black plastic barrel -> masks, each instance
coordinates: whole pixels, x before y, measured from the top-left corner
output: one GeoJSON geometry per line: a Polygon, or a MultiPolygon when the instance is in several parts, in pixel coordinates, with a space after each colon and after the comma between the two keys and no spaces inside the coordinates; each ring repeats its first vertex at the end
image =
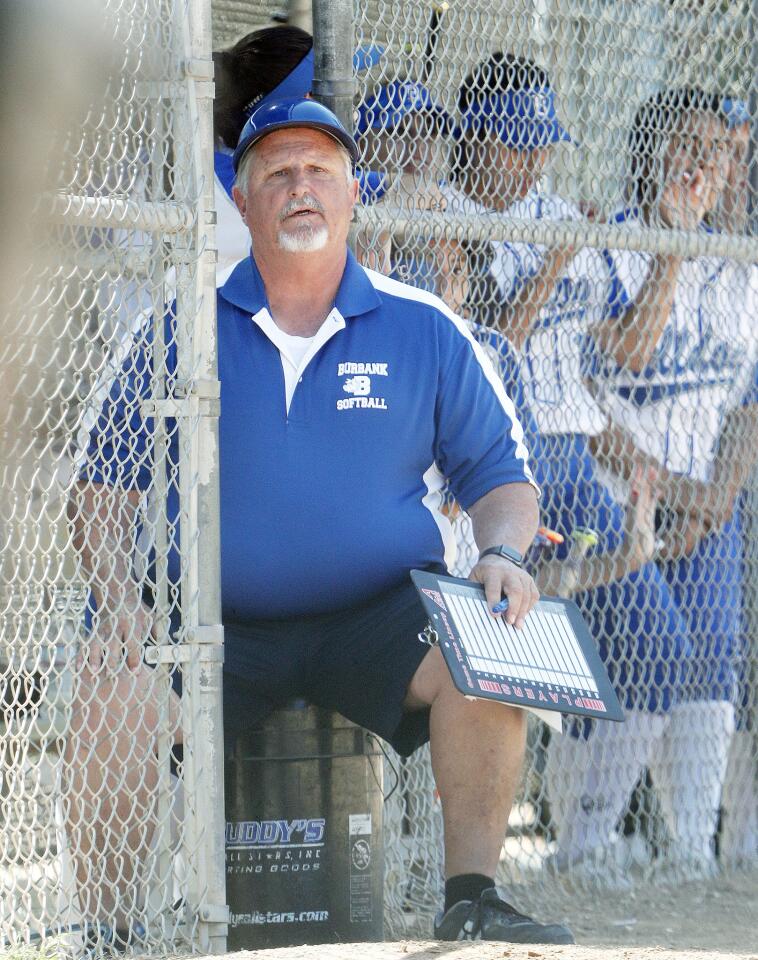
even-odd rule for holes
{"type": "Polygon", "coordinates": [[[227,897],[230,906],[229,949],[250,949],[274,946],[381,940],[383,924],[382,759],[364,732],[337,714],[312,707],[294,705],[271,715],[262,727],[234,734],[226,750],[226,863],[227,897]]]}

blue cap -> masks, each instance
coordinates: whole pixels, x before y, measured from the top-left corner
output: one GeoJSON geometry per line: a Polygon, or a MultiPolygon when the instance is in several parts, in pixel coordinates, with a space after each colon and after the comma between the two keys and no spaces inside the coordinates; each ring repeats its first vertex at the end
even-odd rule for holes
{"type": "MultiPolygon", "coordinates": [[[[312,89],[314,77],[314,51],[312,48],[291,72],[272,90],[268,93],[260,96],[246,105],[243,110],[244,115],[249,118],[254,110],[268,102],[277,101],[299,97],[305,97],[312,89]]],[[[353,68],[355,72],[359,73],[373,66],[381,59],[385,49],[382,45],[370,44],[358,46],[353,56],[353,68]]]]}
{"type": "Polygon", "coordinates": [[[265,103],[256,109],[246,123],[241,132],[238,144],[233,154],[232,163],[236,175],[243,157],[254,144],[267,135],[277,130],[289,128],[307,128],[319,130],[335,139],[348,151],[355,165],[358,157],[358,151],[355,141],[333,112],[318,102],[309,98],[299,97],[297,98],[265,103]]]}
{"type": "Polygon", "coordinates": [[[748,103],[744,100],[733,98],[725,98],[722,103],[722,109],[726,118],[727,126],[731,129],[738,127],[751,122],[750,112],[748,103]]]}
{"type": "Polygon", "coordinates": [[[528,90],[520,90],[501,93],[489,93],[479,97],[462,115],[460,131],[492,133],[505,145],[517,149],[538,149],[560,141],[572,142],[572,138],[558,120],[555,108],[555,94],[548,88],[528,90]]]}
{"type": "Polygon", "coordinates": [[[359,185],[359,194],[361,202],[365,205],[370,205],[380,200],[387,192],[390,182],[390,178],[386,173],[382,172],[366,170],[359,170],[355,172],[359,185]]]}
{"type": "Polygon", "coordinates": [[[420,114],[428,116],[444,129],[451,127],[451,118],[445,110],[435,102],[428,89],[421,84],[410,81],[393,81],[378,88],[365,104],[361,105],[358,110],[358,133],[365,133],[368,129],[381,130],[393,130],[405,116],[420,114]]]}

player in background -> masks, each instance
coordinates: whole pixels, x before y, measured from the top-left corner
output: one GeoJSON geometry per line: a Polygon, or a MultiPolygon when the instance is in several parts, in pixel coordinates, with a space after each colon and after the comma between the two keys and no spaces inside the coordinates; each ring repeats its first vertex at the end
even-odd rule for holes
{"type": "MultiPolygon", "coordinates": [[[[452,119],[423,84],[405,78],[380,85],[358,109],[357,137],[365,168],[361,196],[364,204],[382,202],[390,215],[409,216],[417,212],[443,212],[446,208],[443,185],[445,138],[452,128],[452,119]]],[[[382,251],[385,260],[375,264],[375,268],[389,273],[392,277],[438,295],[457,313],[463,308],[467,292],[464,248],[457,240],[443,237],[406,240],[386,234],[387,245],[382,251]]],[[[372,266],[370,259],[377,246],[375,232],[365,231],[358,245],[359,260],[372,266]]]]}
{"type": "Polygon", "coordinates": [[[748,106],[745,101],[730,96],[723,101],[722,109],[726,119],[728,130],[727,134],[729,153],[725,186],[714,214],[708,216],[707,221],[713,228],[722,232],[744,234],[748,232],[749,203],[749,175],[751,119],[748,106]]]}
{"type": "MultiPolygon", "coordinates": [[[[756,406],[745,402],[754,381],[758,348],[754,325],[758,281],[755,271],[723,258],[611,251],[607,259],[614,287],[608,316],[616,322],[597,331],[597,380],[613,423],[594,443],[595,451],[623,482],[642,461],[656,465],[666,495],[657,530],[666,543],[659,559],[693,643],[683,697],[671,712],[661,747],[647,758],[672,838],[664,863],[684,876],[707,874],[715,869],[713,838],[734,723],[735,670],[741,626],[740,533],[735,501],[754,465],[756,453],[756,406]]],[[[728,126],[720,99],[695,88],[666,91],[646,101],[637,113],[630,137],[630,205],[615,218],[632,230],[647,226],[690,231],[706,230],[705,217],[715,211],[726,184],[729,161],[728,126]]]]}
{"type": "MultiPolygon", "coordinates": [[[[751,863],[758,855],[758,757],[755,753],[755,684],[750,681],[750,648],[755,642],[753,617],[746,611],[742,625],[741,656],[736,666],[738,678],[736,728],[730,751],[722,794],[722,814],[718,856],[723,864],[751,863]]],[[[718,205],[709,223],[715,230],[746,235],[749,231],[749,174],[751,117],[746,101],[731,97],[724,100],[723,109],[727,119],[729,148],[729,163],[725,187],[718,205]]],[[[747,583],[751,574],[748,564],[749,554],[746,547],[751,538],[751,515],[743,493],[738,498],[737,505],[743,530],[743,583],[747,583]]],[[[758,384],[746,404],[758,402],[758,384]]],[[[751,270],[753,266],[745,264],[742,269],[751,270]]]]}
{"type": "MultiPolygon", "coordinates": [[[[265,102],[306,95],[312,90],[314,71],[313,37],[296,26],[283,25],[268,27],[249,33],[232,46],[213,52],[216,91],[213,119],[215,143],[214,158],[214,190],[217,215],[216,240],[218,252],[216,276],[217,287],[222,286],[238,262],[250,253],[250,235],[233,201],[231,192],[234,182],[232,158],[241,130],[253,111],[265,102]]],[[[353,68],[359,72],[369,69],[377,63],[384,51],[379,45],[359,46],[353,57],[353,68]]]]}
{"type": "MultiPolygon", "coordinates": [[[[589,438],[603,431],[608,418],[583,384],[583,366],[588,332],[602,325],[608,288],[606,264],[598,250],[545,249],[532,244],[493,242],[482,247],[473,263],[470,283],[486,303],[480,313],[518,348],[519,371],[532,421],[539,432],[538,457],[544,522],[565,536],[565,545],[536,575],[541,591],[548,594],[580,589],[577,599],[588,618],[617,691],[628,712],[627,726],[646,728],[660,726],[675,697],[681,676],[670,660],[686,656],[687,637],[670,592],[651,560],[655,547],[652,518],[655,471],[638,472],[634,504],[625,508],[602,481],[589,449],[589,438]],[[601,537],[597,549],[580,560],[569,556],[570,534],[579,526],[593,527],[601,537]]],[[[500,212],[517,219],[582,220],[577,205],[540,189],[540,176],[556,144],[570,139],[555,114],[554,96],[546,72],[531,61],[497,53],[468,76],[458,95],[463,122],[453,164],[454,191],[448,192],[449,206],[472,212],[500,212]]],[[[603,869],[605,882],[623,883],[609,850],[616,822],[624,809],[640,769],[636,760],[617,782],[595,781],[590,774],[597,745],[590,724],[575,724],[568,735],[556,738],[551,749],[551,805],[558,822],[560,853],[553,864],[589,873],[603,869]]],[[[487,330],[483,335],[492,346],[499,336],[487,330]]],[[[518,397],[515,384],[507,387],[518,397]]]]}

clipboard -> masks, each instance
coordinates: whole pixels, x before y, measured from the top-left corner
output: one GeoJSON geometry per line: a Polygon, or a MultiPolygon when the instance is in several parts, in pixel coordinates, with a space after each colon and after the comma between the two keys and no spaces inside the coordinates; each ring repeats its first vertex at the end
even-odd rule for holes
{"type": "Polygon", "coordinates": [[[568,714],[624,722],[624,714],[588,629],[576,604],[565,598],[543,597],[529,614],[522,629],[518,630],[490,613],[482,585],[475,582],[412,569],[411,577],[430,620],[425,640],[439,646],[457,689],[467,697],[495,700],[531,710],[556,729],[562,729],[560,714],[568,714]]]}

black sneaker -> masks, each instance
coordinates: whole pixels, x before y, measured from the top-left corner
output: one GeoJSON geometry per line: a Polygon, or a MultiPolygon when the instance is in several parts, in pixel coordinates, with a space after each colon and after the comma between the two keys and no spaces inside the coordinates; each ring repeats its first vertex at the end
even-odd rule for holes
{"type": "Polygon", "coordinates": [[[83,960],[90,960],[97,957],[112,958],[136,949],[142,952],[146,952],[147,940],[147,933],[145,927],[138,921],[130,921],[128,926],[115,929],[104,923],[88,923],[83,926],[84,940],[84,947],[83,960]]]}
{"type": "Polygon", "coordinates": [[[438,915],[434,927],[435,938],[444,941],[467,940],[491,940],[515,943],[573,944],[575,940],[570,930],[561,924],[541,924],[520,912],[499,897],[495,887],[483,891],[478,901],[460,901],[443,914],[438,915]]]}

